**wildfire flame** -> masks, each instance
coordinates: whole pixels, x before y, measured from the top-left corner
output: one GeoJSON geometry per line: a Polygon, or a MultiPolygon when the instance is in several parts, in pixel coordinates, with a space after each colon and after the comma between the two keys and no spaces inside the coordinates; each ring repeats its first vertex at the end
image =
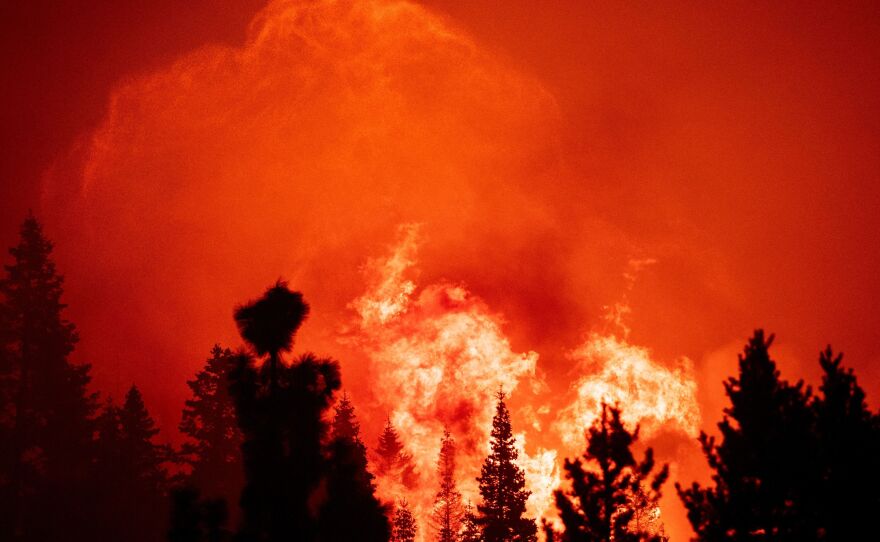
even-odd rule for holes
{"type": "Polygon", "coordinates": [[[527,511],[535,517],[554,518],[553,491],[560,485],[560,458],[582,453],[584,429],[596,419],[602,401],[624,405],[625,422],[643,424],[643,435],[649,438],[662,428],[694,435],[699,424],[695,382],[690,364],[685,358],[672,370],[652,361],[648,349],[628,344],[624,338],[594,333],[569,354],[579,375],[569,392],[573,398],[543,432],[538,413],[547,415],[549,407],[541,401],[551,392],[536,371],[539,355],[535,352],[515,352],[503,331],[504,319],[464,285],[443,280],[420,288],[415,281],[418,248],[421,242],[419,225],[400,226],[398,241],[387,257],[369,260],[365,268],[367,291],[348,305],[357,313],[357,342],[370,358],[373,391],[402,437],[417,470],[417,487],[409,490],[392,477],[378,477],[379,496],[391,503],[406,497],[420,525],[421,538],[430,535],[432,501],[437,489],[436,464],[443,432],[447,428],[457,441],[458,485],[466,501],[479,502],[475,478],[489,449],[489,434],[495,405],[494,394],[500,389],[513,396],[528,394],[533,403],[513,412],[520,466],[524,469],[530,495],[527,511]],[[529,454],[525,443],[533,440],[556,447],[537,447],[529,454]]]}

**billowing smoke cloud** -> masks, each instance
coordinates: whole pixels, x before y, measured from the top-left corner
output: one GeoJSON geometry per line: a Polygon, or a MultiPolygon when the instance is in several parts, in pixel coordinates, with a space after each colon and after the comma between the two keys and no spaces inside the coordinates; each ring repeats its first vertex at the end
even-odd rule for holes
{"type": "MultiPolygon", "coordinates": [[[[67,282],[71,314],[83,333],[80,355],[94,364],[98,386],[113,390],[138,382],[165,428],[175,427],[188,379],[213,343],[239,344],[230,318],[232,304],[251,297],[281,275],[303,292],[314,310],[295,346],[341,357],[345,381],[371,440],[387,414],[403,428],[423,472],[431,469],[443,424],[456,428],[464,451],[463,488],[473,497],[476,458],[485,452],[485,432],[491,416],[492,393],[500,386],[510,393],[528,477],[551,482],[533,485],[533,512],[549,503],[557,455],[551,414],[572,379],[572,361],[565,356],[596,311],[628,286],[620,277],[634,247],[624,236],[589,214],[590,202],[571,197],[578,182],[562,161],[560,114],[552,96],[538,81],[506,66],[445,20],[409,2],[388,0],[300,2],[277,0],[254,21],[243,47],[204,47],[166,68],[125,82],[114,93],[104,122],[48,173],[43,195],[67,282]],[[413,275],[415,230],[405,230],[404,243],[387,259],[367,261],[385,253],[399,224],[416,224],[426,240],[419,254],[419,288],[413,275]],[[480,383],[464,396],[462,387],[475,378],[480,383]]],[[[656,374],[665,381],[690,376],[658,368],[656,374]]],[[[654,369],[645,352],[636,351],[639,361],[654,369]]]]}

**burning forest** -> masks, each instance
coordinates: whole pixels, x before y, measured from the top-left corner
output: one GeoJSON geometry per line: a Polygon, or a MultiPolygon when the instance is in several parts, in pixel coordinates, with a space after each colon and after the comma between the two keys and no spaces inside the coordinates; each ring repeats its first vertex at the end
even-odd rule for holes
{"type": "Polygon", "coordinates": [[[0,540],[15,542],[487,542],[842,541],[874,539],[880,464],[878,264],[880,100],[880,10],[861,2],[721,6],[682,0],[638,5],[427,0],[156,0],[149,5],[15,2],[2,9],[0,50],[6,71],[0,105],[0,243],[10,249],[0,270],[0,540]]]}

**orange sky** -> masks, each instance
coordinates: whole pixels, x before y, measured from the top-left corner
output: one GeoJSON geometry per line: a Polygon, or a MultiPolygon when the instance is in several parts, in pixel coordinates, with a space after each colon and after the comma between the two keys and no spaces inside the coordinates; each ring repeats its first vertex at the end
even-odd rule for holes
{"type": "MultiPolygon", "coordinates": [[[[98,387],[116,393],[137,381],[164,428],[176,426],[187,378],[199,367],[214,341],[239,344],[230,316],[232,305],[254,295],[281,275],[303,290],[313,309],[300,344],[341,358],[348,388],[367,405],[370,365],[338,337],[354,316],[348,305],[367,288],[361,270],[368,259],[385,256],[401,223],[420,223],[425,238],[419,254],[419,285],[445,280],[465,286],[507,321],[503,329],[514,352],[536,351],[549,387],[562,390],[577,374],[568,354],[603,323],[604,307],[626,299],[631,340],[668,365],[683,355],[693,361],[705,428],[721,413],[720,380],[735,369],[735,354],[756,326],[778,333],[776,353],[785,376],[815,378],[817,351],[828,342],[845,352],[876,406],[880,387],[877,307],[880,209],[880,8],[870,3],[754,6],[690,3],[432,2],[426,4],[318,2],[305,10],[293,2],[275,2],[250,23],[257,6],[184,17],[195,28],[204,19],[204,43],[166,22],[136,23],[137,15],[84,15],[108,39],[71,48],[70,56],[4,46],[24,69],[21,82],[48,81],[29,101],[27,84],[12,85],[2,113],[17,130],[5,132],[4,171],[20,180],[4,183],[4,235],[30,205],[46,219],[66,279],[70,313],[83,337],[77,356],[93,363],[98,387]],[[86,89],[68,110],[46,119],[67,88],[86,89]],[[139,32],[161,44],[139,49],[119,27],[141,24],[139,32]],[[628,280],[629,261],[655,259],[628,280]],[[91,59],[106,70],[70,70],[91,59]],[[107,52],[117,47],[131,55],[115,62],[107,52]]],[[[12,37],[51,32],[60,42],[78,35],[51,16],[36,12],[12,37]]]]}

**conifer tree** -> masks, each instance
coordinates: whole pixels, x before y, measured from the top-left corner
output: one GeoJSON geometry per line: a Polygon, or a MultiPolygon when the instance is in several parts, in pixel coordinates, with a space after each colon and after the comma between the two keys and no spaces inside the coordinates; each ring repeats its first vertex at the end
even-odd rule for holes
{"type": "Polygon", "coordinates": [[[97,495],[97,507],[101,520],[96,527],[99,531],[97,539],[107,540],[154,541],[163,537],[167,520],[168,502],[167,496],[168,486],[167,474],[162,465],[170,460],[170,449],[165,445],[155,443],[154,439],[159,432],[148,412],[138,389],[133,385],[126,395],[125,401],[121,407],[108,403],[98,420],[98,432],[96,465],[100,474],[94,482],[97,495]]]}
{"type": "Polygon", "coordinates": [[[440,486],[435,498],[433,513],[433,519],[437,533],[436,541],[441,542],[456,542],[461,528],[462,512],[461,494],[457,489],[455,476],[456,464],[456,443],[447,429],[442,438],[437,470],[440,486]]]}
{"type": "Polygon", "coordinates": [[[52,256],[53,245],[44,235],[40,223],[30,214],[21,225],[19,244],[9,250],[14,262],[5,266],[5,276],[0,279],[0,437],[3,441],[0,467],[0,540],[61,539],[77,532],[85,532],[93,520],[88,495],[90,491],[92,442],[97,395],[87,391],[90,378],[88,365],[73,365],[68,358],[78,340],[74,325],[64,318],[63,279],[57,272],[52,256]]]}
{"type": "Polygon", "coordinates": [[[476,511],[470,501],[467,501],[462,517],[461,528],[459,536],[459,542],[481,542],[481,535],[480,528],[477,522],[476,511]]]}
{"type": "Polygon", "coordinates": [[[407,501],[404,498],[396,509],[392,524],[392,533],[391,542],[414,542],[417,532],[417,524],[415,518],[409,508],[407,501]]]}
{"type": "Polygon", "coordinates": [[[292,292],[280,280],[260,298],[235,310],[235,317],[242,335],[258,357],[268,356],[261,368],[257,367],[258,358],[245,353],[237,354],[230,377],[230,392],[235,403],[236,415],[242,435],[242,458],[245,474],[245,484],[240,501],[242,516],[241,527],[237,535],[238,541],[286,540],[315,541],[318,536],[318,509],[326,496],[320,486],[327,473],[328,463],[322,446],[327,430],[324,416],[341,384],[338,363],[309,354],[301,355],[290,364],[284,363],[281,353],[291,350],[295,333],[309,310],[300,293],[292,292]]]}
{"type": "Polygon", "coordinates": [[[193,380],[187,381],[193,397],[186,400],[179,429],[190,439],[181,448],[181,460],[190,467],[190,472],[185,481],[187,485],[197,488],[200,493],[210,499],[223,498],[229,505],[237,503],[243,484],[243,477],[240,448],[242,439],[235,415],[235,408],[229,392],[229,374],[233,367],[235,356],[231,350],[215,345],[204,367],[193,380]]]}
{"type": "Polygon", "coordinates": [[[724,419],[718,424],[721,441],[702,433],[699,439],[713,473],[713,486],[703,487],[695,483],[687,489],[675,484],[699,540],[741,540],[761,534],[778,540],[816,540],[821,514],[816,504],[820,479],[818,448],[813,428],[813,415],[809,406],[810,391],[800,382],[792,385],[780,378],[775,364],[768,352],[774,336],[765,339],[764,333],[759,329],[749,341],[739,359],[739,374],[723,383],[731,405],[724,409],[724,419]]]}
{"type": "Polygon", "coordinates": [[[387,420],[379,439],[377,450],[377,459],[376,471],[378,475],[392,477],[409,489],[415,488],[417,480],[411,456],[404,451],[404,446],[390,419],[387,420]]]}
{"type": "Polygon", "coordinates": [[[504,394],[500,390],[497,395],[497,405],[491,433],[491,451],[484,463],[478,480],[482,503],[478,505],[478,522],[481,527],[484,542],[535,542],[537,527],[535,521],[524,516],[526,503],[530,493],[525,487],[524,471],[515,464],[518,456],[512,431],[509,412],[504,401],[504,394]]]}
{"type": "Polygon", "coordinates": [[[819,499],[818,508],[820,519],[820,540],[856,540],[876,529],[876,521],[873,515],[880,507],[880,492],[864,489],[880,487],[880,470],[877,466],[880,459],[880,421],[868,408],[864,393],[851,369],[842,366],[842,354],[835,355],[830,346],[819,355],[823,373],[820,393],[812,405],[816,420],[816,430],[819,443],[819,463],[821,467],[821,484],[814,490],[819,499]]]}
{"type": "Polygon", "coordinates": [[[388,522],[386,508],[375,496],[374,478],[368,469],[366,448],[360,437],[360,427],[355,414],[353,405],[345,393],[337,406],[331,428],[330,463],[325,485],[326,497],[320,512],[320,540],[358,540],[366,542],[386,542],[391,534],[391,527],[388,522]]]}
{"type": "Polygon", "coordinates": [[[348,397],[347,392],[344,391],[343,394],[335,408],[335,412],[331,427],[331,438],[336,439],[342,439],[353,442],[359,440],[360,436],[360,426],[355,414],[353,405],[348,397]]]}
{"type": "Polygon", "coordinates": [[[587,447],[582,459],[566,460],[564,465],[566,476],[571,483],[571,491],[555,491],[556,503],[565,529],[563,533],[553,535],[551,539],[566,542],[604,542],[610,540],[618,542],[661,542],[664,538],[659,527],[652,526],[644,517],[658,507],[661,487],[668,477],[668,470],[665,466],[649,480],[655,465],[652,450],[648,448],[642,461],[637,462],[630,449],[638,437],[638,428],[631,434],[620,420],[620,409],[603,404],[601,415],[587,432],[587,447]]]}

